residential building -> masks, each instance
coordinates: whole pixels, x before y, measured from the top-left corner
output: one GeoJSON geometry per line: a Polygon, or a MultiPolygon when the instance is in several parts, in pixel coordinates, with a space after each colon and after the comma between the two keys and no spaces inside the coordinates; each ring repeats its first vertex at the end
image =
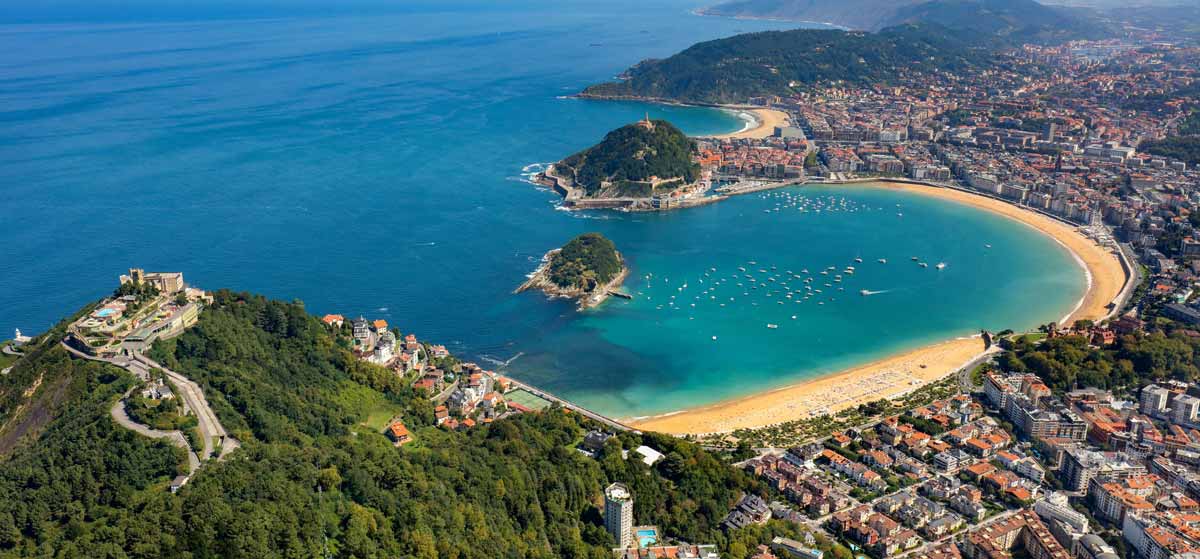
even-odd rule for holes
{"type": "Polygon", "coordinates": [[[634,545],[633,520],[633,497],[627,486],[619,482],[612,484],[605,489],[605,503],[604,516],[605,528],[617,543],[618,548],[628,548],[634,545]]]}

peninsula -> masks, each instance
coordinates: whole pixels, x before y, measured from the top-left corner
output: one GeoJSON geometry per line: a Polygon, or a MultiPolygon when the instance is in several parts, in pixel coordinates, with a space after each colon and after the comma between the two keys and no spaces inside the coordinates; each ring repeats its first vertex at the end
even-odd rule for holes
{"type": "Polygon", "coordinates": [[[631,211],[656,211],[704,204],[724,198],[708,194],[710,179],[693,157],[698,153],[696,143],[666,120],[652,120],[648,118],[609,132],[599,144],[574,154],[554,164],[535,178],[536,182],[554,189],[564,197],[564,206],[570,209],[621,209],[631,211]]]}
{"type": "Polygon", "coordinates": [[[585,233],[576,237],[559,249],[550,250],[543,258],[542,265],[517,289],[517,293],[536,288],[553,297],[560,297],[578,299],[580,310],[597,306],[613,294],[620,295],[617,290],[628,274],[624,261],[612,241],[597,233],[585,233]]]}

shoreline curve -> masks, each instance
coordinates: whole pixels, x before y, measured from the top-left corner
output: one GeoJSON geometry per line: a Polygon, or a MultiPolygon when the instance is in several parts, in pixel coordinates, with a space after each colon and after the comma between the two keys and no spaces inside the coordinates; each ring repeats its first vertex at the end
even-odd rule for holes
{"type": "MultiPolygon", "coordinates": [[[[824,413],[832,413],[877,399],[898,397],[952,374],[981,357],[985,352],[981,338],[975,336],[948,340],[916,348],[834,373],[761,392],[698,407],[652,416],[623,420],[635,428],[677,435],[703,435],[728,433],[739,429],[758,428],[812,417],[824,413]]],[[[1086,285],[1084,294],[1062,323],[1083,319],[1098,321],[1111,315],[1109,307],[1121,294],[1130,278],[1117,256],[1081,233],[1078,228],[1048,216],[996,199],[952,188],[897,181],[857,181],[845,183],[924,195],[971,206],[1003,216],[1033,228],[1061,245],[1084,270],[1086,285]]]]}

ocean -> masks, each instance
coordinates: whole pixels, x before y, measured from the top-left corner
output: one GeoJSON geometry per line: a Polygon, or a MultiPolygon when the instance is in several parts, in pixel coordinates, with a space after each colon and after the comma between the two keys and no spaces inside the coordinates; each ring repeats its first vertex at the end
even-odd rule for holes
{"type": "Polygon", "coordinates": [[[1062,248],[1027,228],[971,208],[902,194],[849,187],[810,187],[743,197],[716,205],[663,215],[563,212],[553,194],[525,182],[528,172],[596,142],[609,130],[650,114],[698,135],[738,130],[744,123],[728,111],[564,98],[645,58],[667,56],[698,41],[796,24],[693,16],[691,2],[523,2],[349,3],[334,10],[316,3],[82,3],[60,2],[0,10],[0,145],[0,334],[38,332],[112,289],[128,267],[184,272],[188,283],[211,289],[227,287],[304,301],[310,312],[376,318],[606,413],[623,416],[665,412],[788,383],[980,328],[1025,328],[1062,317],[1083,293],[1083,275],[1062,248]],[[642,296],[585,313],[534,293],[511,294],[544,252],[587,230],[612,237],[634,268],[629,287],[642,296]],[[704,273],[731,275],[738,267],[773,271],[853,265],[861,270],[824,294],[835,300],[786,304],[725,282],[718,295],[736,299],[677,308],[697,302],[704,273]],[[909,254],[949,264],[940,273],[912,265],[909,254]]]}

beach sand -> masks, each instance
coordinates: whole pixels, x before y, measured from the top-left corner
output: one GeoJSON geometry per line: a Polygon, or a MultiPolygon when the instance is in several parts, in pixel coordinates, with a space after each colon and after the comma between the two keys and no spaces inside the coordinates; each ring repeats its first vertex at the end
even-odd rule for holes
{"type": "MultiPolygon", "coordinates": [[[[837,373],[766,392],[738,398],[703,407],[627,422],[636,428],[675,434],[697,434],[724,433],[738,429],[758,427],[812,417],[812,412],[820,410],[832,413],[874,400],[899,396],[953,373],[985,351],[981,339],[973,337],[950,340],[920,348],[837,373]]],[[[997,200],[950,189],[897,183],[868,183],[862,187],[897,190],[936,197],[970,205],[1008,217],[1030,226],[1054,238],[1073,253],[1086,270],[1089,288],[1078,306],[1065,320],[1102,319],[1109,313],[1108,305],[1119,294],[1127,278],[1115,254],[1084,236],[1076,228],[1040,214],[997,200]]]]}
{"type": "Polygon", "coordinates": [[[712,136],[716,138],[765,138],[773,135],[775,127],[786,126],[789,122],[789,118],[786,112],[774,109],[733,109],[739,112],[751,113],[755,119],[755,124],[744,130],[733,133],[712,136]]]}

